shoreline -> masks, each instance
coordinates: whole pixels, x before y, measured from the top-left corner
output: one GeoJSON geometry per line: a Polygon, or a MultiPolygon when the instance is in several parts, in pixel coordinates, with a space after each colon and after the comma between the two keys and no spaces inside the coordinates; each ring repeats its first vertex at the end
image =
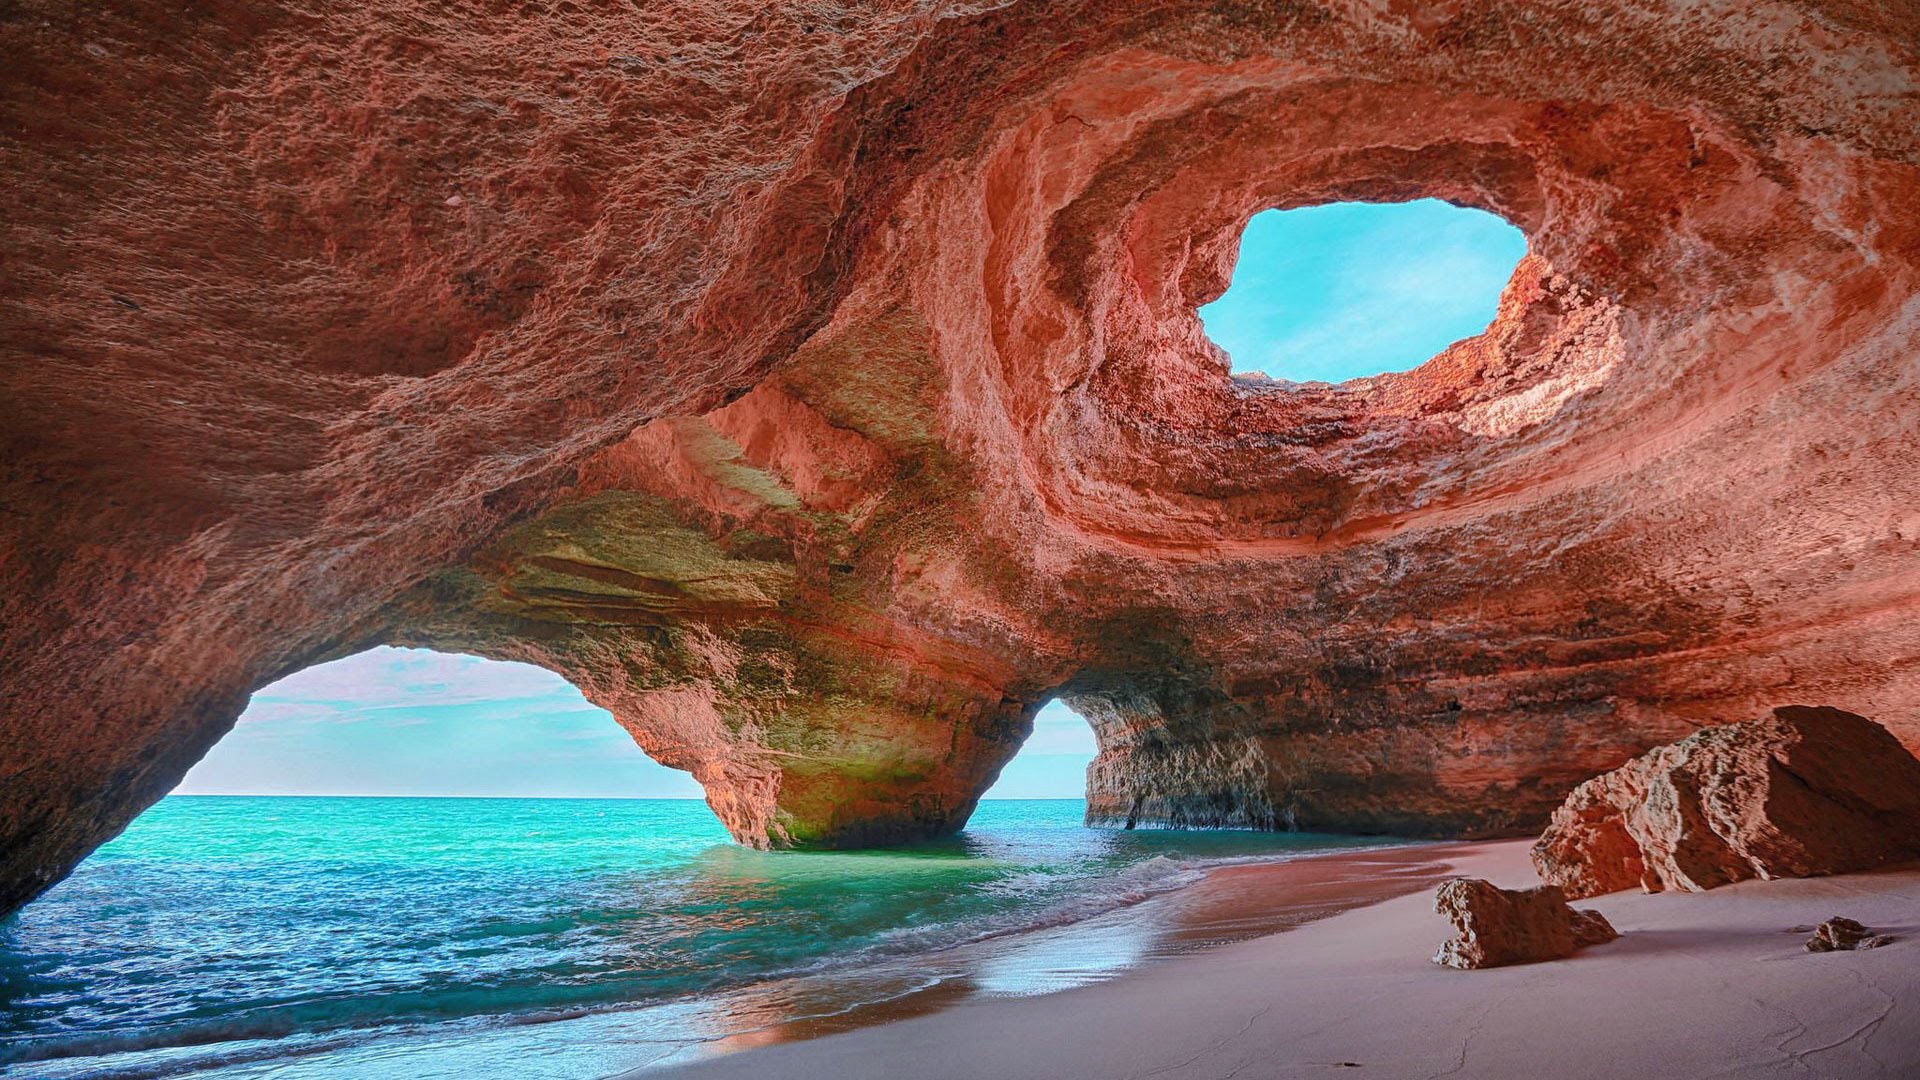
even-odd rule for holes
{"type": "Polygon", "coordinates": [[[1621,940],[1554,962],[1470,972],[1439,968],[1428,960],[1449,929],[1431,910],[1430,872],[1344,881],[1339,867],[1390,852],[1416,853],[1443,878],[1474,875],[1509,888],[1537,884],[1521,840],[1413,845],[1210,869],[1205,880],[1171,894],[1189,914],[1189,939],[1110,978],[1032,996],[930,990],[913,1008],[810,1030],[766,1028],[619,1075],[625,1080],[972,1078],[1237,1078],[1339,1075],[1420,1078],[1443,1076],[1594,1078],[1759,1075],[1785,1069],[1821,1077],[1900,1078],[1920,1071],[1920,867],[1824,878],[1745,882],[1700,894],[1621,892],[1580,902],[1600,910],[1622,933],[1621,940]],[[1896,935],[1892,945],[1860,953],[1809,954],[1793,929],[1839,914],[1896,935]],[[1209,942],[1208,931],[1276,914],[1299,921],[1226,943],[1209,942]],[[1336,897],[1356,884],[1388,893],[1341,907],[1336,897]]]}
{"type": "Polygon", "coordinates": [[[1061,924],[1027,927],[880,964],[839,970],[734,991],[783,988],[805,981],[856,981],[889,969],[919,969],[922,986],[869,1000],[819,1001],[819,1012],[774,1019],[742,1031],[691,1045],[666,1059],[619,1073],[620,1078],[658,1077],[684,1065],[767,1047],[795,1044],[927,1016],[976,1002],[1035,999],[1124,978],[1143,968],[1233,943],[1286,932],[1343,912],[1432,887],[1451,875],[1448,855],[1464,846],[1454,842],[1388,842],[1376,847],[1221,863],[1197,868],[1199,880],[1162,889],[1129,904],[1061,924]],[[1116,958],[1112,945],[1133,946],[1130,956],[1116,958]]]}
{"type": "Polygon", "coordinates": [[[355,1070],[438,1076],[459,1062],[458,1075],[495,1075],[500,1062],[516,1062],[516,1077],[640,1076],[732,1053],[896,1023],[985,1000],[1028,999],[1111,980],[1135,969],[1224,942],[1273,933],[1397,892],[1422,888],[1436,878],[1443,843],[1350,838],[1357,846],[1328,848],[1309,846],[1259,854],[1168,854],[1133,863],[1045,919],[946,944],[866,957],[848,954],[810,970],[673,997],[518,1013],[489,1013],[421,1022],[406,1019],[300,1034],[243,1033],[99,1046],[93,1052],[30,1054],[0,1065],[0,1075],[134,1078],[190,1073],[223,1080],[271,1076],[285,1080],[355,1070]],[[1293,892],[1284,895],[1264,886],[1276,872],[1291,876],[1293,892]],[[540,1059],[545,1071],[530,1075],[519,1062],[540,1059]]]}
{"type": "MultiPolygon", "coordinates": [[[[1406,843],[1194,866],[1200,877],[1085,918],[673,1000],[549,1017],[484,1017],[361,1043],[233,1043],[229,1059],[193,1074],[226,1080],[354,1075],[509,1075],[564,1080],[585,1076],[641,1080],[974,1078],[1120,1080],[1321,1076],[1652,1077],[1757,1075],[1785,1067],[1822,1078],[1920,1076],[1920,867],[1829,878],[1745,883],[1699,894],[1620,893],[1581,902],[1605,913],[1624,937],[1558,962],[1473,972],[1437,968],[1428,959],[1450,930],[1431,910],[1432,887],[1452,876],[1482,876],[1508,888],[1537,884],[1522,841],[1406,843]],[[1855,917],[1897,940],[1873,952],[1808,955],[1791,929],[1836,915],[1855,917]]],[[[51,1075],[173,1076],[162,1053],[125,1072],[103,1059],[38,1062],[51,1075]]]]}

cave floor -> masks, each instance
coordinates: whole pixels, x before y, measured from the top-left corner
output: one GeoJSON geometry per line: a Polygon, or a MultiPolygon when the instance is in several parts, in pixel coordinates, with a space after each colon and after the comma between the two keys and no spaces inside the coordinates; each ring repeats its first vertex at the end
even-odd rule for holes
{"type": "MultiPolygon", "coordinates": [[[[1354,1076],[1373,1078],[1489,1077],[1576,1078],[1798,1075],[1839,1078],[1910,1077],[1920,1068],[1920,868],[1817,879],[1743,883],[1702,894],[1621,893],[1589,900],[1623,933],[1621,939],[1563,961],[1474,972],[1438,968],[1427,960],[1448,933],[1426,890],[1354,910],[1291,931],[1166,960],[1101,984],[1035,998],[975,1000],[934,1014],[818,1039],[735,1053],[675,1069],[633,1074],[658,1078],[1034,1078],[1108,1080],[1354,1076]],[[1804,927],[1837,914],[1855,918],[1898,939],[1877,950],[1817,955],[1803,951],[1804,927]]],[[[1452,861],[1457,872],[1513,888],[1535,883],[1524,840],[1462,846],[1452,861]]]]}

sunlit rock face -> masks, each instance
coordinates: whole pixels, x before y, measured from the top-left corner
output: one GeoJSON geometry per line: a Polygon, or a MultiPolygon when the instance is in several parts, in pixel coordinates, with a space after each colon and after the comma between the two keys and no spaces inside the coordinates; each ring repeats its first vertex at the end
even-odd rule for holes
{"type": "Polygon", "coordinates": [[[867,844],[957,828],[1049,696],[1066,696],[1096,724],[1090,812],[1101,820],[1488,835],[1535,827],[1573,784],[1713,719],[1811,699],[1872,716],[1920,746],[1920,156],[1912,16],[1897,5],[1279,4],[565,5],[561,6],[26,4],[4,25],[5,445],[0,457],[0,908],[30,899],[167,790],[273,677],[379,642],[425,644],[547,664],[575,681],[662,761],[691,770],[745,843],[867,844]],[[1501,213],[1531,237],[1493,326],[1412,371],[1330,388],[1232,380],[1193,312],[1225,287],[1241,223],[1267,207],[1432,196],[1501,213]]]}
{"type": "Polygon", "coordinates": [[[1651,892],[1669,889],[1697,892],[1752,878],[1802,877],[1861,871],[1920,858],[1920,761],[1873,720],[1835,709],[1785,705],[1758,719],[1706,728],[1579,785],[1556,811],[1531,854],[1539,876],[1575,899],[1640,886],[1651,892]]]}
{"type": "Polygon", "coordinates": [[[1523,890],[1506,890],[1480,879],[1456,878],[1441,885],[1434,898],[1434,911],[1453,925],[1454,933],[1432,958],[1435,964],[1467,970],[1546,961],[1568,957],[1580,948],[1614,941],[1619,935],[1599,911],[1571,909],[1560,887],[1550,884],[1523,890]]]}

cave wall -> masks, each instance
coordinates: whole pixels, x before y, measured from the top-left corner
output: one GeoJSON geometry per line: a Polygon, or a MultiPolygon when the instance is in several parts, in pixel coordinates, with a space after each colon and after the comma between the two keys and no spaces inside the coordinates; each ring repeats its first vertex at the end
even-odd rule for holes
{"type": "Polygon", "coordinates": [[[978,4],[336,5],[131,3],[100,11],[28,0],[0,21],[5,286],[0,292],[0,910],[31,899],[173,785],[269,680],[381,641],[541,662],[578,683],[660,761],[694,772],[735,836],[755,844],[877,843],[956,829],[1054,695],[1078,705],[1100,735],[1088,811],[1097,820],[1488,835],[1535,826],[1567,787],[1695,726],[1798,700],[1869,714],[1920,749],[1920,113],[1913,11],[1858,4],[978,4]],[[1502,213],[1531,239],[1493,327],[1410,372],[1333,387],[1233,379],[1192,312],[1224,288],[1244,219],[1266,207],[1429,195],[1502,213]]]}

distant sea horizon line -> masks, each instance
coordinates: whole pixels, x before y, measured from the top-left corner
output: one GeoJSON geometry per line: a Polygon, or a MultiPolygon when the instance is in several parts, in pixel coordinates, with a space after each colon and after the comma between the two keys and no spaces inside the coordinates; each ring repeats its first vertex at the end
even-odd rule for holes
{"type": "MultiPolygon", "coordinates": [[[[452,794],[342,793],[311,792],[291,793],[261,792],[169,792],[167,798],[321,798],[344,799],[430,799],[594,801],[674,801],[705,802],[703,796],[646,795],[535,795],[501,794],[484,795],[452,794]]],[[[1085,795],[1011,796],[983,797],[980,802],[1084,801],[1085,795]]]]}

